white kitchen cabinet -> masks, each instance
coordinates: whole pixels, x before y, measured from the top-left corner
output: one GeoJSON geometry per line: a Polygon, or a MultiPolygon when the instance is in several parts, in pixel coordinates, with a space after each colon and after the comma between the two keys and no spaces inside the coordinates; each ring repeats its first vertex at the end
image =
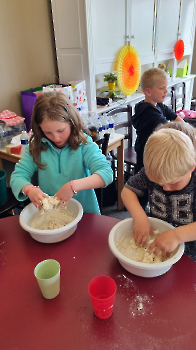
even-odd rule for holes
{"type": "Polygon", "coordinates": [[[116,66],[119,52],[129,39],[131,45],[135,47],[140,54],[141,64],[153,63],[154,59],[155,31],[155,5],[156,1],[152,0],[120,0],[92,0],[91,4],[92,8],[93,43],[94,51],[95,73],[99,74],[116,70],[116,66]]]}
{"type": "MultiPolygon", "coordinates": [[[[159,62],[168,62],[171,58],[176,68],[176,61],[174,57],[174,46],[178,39],[183,39],[185,43],[185,53],[188,60],[189,72],[191,67],[193,46],[195,30],[195,6],[196,0],[86,0],[51,0],[54,25],[54,35],[55,37],[60,83],[66,83],[72,80],[86,80],[88,106],[91,111],[96,110],[96,77],[106,73],[115,71],[117,67],[117,63],[118,53],[129,40],[131,45],[135,47],[139,54],[143,70],[147,67],[157,66],[159,62]]],[[[190,101],[192,83],[188,83],[190,89],[186,88],[190,101]]],[[[127,96],[127,102],[135,100],[133,96],[127,96]]],[[[172,82],[175,83],[175,76],[173,76],[172,82]]]]}
{"type": "Polygon", "coordinates": [[[192,54],[195,32],[195,7],[196,3],[195,0],[157,0],[157,33],[155,46],[156,48],[156,60],[159,61],[172,58],[174,57],[174,47],[176,43],[179,39],[183,39],[185,46],[185,50],[184,55],[192,54]]]}
{"type": "Polygon", "coordinates": [[[146,64],[154,62],[155,33],[156,14],[155,9],[156,11],[156,1],[152,0],[139,0],[141,1],[135,0],[128,1],[127,16],[127,33],[130,37],[130,44],[135,47],[139,54],[141,60],[141,64],[146,64]]]}
{"type": "Polygon", "coordinates": [[[196,8],[195,0],[183,0],[181,4],[179,28],[178,38],[183,40],[185,45],[185,55],[190,54],[192,54],[193,44],[194,44],[195,28],[195,14],[196,8]]]}
{"type": "Polygon", "coordinates": [[[157,61],[163,61],[161,60],[172,58],[174,54],[174,46],[177,41],[178,37],[178,30],[179,22],[180,8],[181,0],[158,0],[157,5],[157,10],[156,41],[155,45],[156,57],[157,61]]]}
{"type": "Polygon", "coordinates": [[[93,43],[95,71],[95,74],[97,74],[114,71],[115,67],[114,65],[117,60],[117,56],[120,48],[122,48],[126,43],[126,20],[127,4],[127,0],[98,0],[92,0],[91,4],[92,8],[92,15],[93,43]]]}
{"type": "Polygon", "coordinates": [[[177,60],[175,59],[174,50],[175,45],[178,40],[183,39],[185,48],[183,59],[186,59],[188,64],[188,75],[190,75],[191,71],[193,49],[195,33],[196,7],[196,0],[171,0],[173,1],[167,0],[163,2],[162,0],[158,0],[157,9],[157,38],[155,46],[156,47],[155,60],[155,65],[157,66],[159,62],[164,61],[166,65],[170,62],[172,66],[172,80],[175,80],[176,76],[177,64],[177,60]],[[171,5],[169,13],[171,12],[172,15],[168,22],[170,24],[164,29],[163,23],[165,23],[165,20],[168,9],[169,4],[171,5]],[[173,11],[176,7],[176,12],[173,11]],[[165,42],[163,39],[165,36],[165,42]]]}
{"type": "Polygon", "coordinates": [[[91,4],[91,0],[86,1],[88,7],[85,7],[85,0],[51,0],[51,4],[56,50],[57,62],[59,74],[59,82],[64,84],[70,81],[79,80],[85,80],[86,82],[88,104],[91,111],[96,108],[96,89],[95,82],[94,61],[92,35],[92,23],[91,4]]]}
{"type": "Polygon", "coordinates": [[[84,7],[80,5],[82,5],[82,1],[76,0],[51,0],[52,9],[53,23],[54,29],[54,33],[57,55],[57,62],[59,71],[60,81],[65,83],[71,80],[76,80],[84,79],[84,66],[83,62],[87,57],[86,34],[84,29],[86,25],[84,18],[85,18],[84,7]]]}

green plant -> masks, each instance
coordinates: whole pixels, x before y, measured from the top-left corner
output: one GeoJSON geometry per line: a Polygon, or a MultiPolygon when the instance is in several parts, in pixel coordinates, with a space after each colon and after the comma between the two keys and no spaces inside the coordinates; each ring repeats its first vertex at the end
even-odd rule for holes
{"type": "Polygon", "coordinates": [[[114,82],[118,79],[117,78],[116,74],[112,73],[111,73],[104,75],[104,81],[106,81],[110,83],[114,82]]]}

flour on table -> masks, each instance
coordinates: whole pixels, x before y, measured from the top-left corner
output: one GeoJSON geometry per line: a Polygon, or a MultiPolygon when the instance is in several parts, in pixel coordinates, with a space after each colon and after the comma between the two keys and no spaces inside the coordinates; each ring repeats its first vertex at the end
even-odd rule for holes
{"type": "Polygon", "coordinates": [[[57,198],[53,197],[47,197],[42,200],[42,209],[38,212],[34,218],[31,223],[31,227],[42,230],[50,230],[58,228],[65,226],[71,222],[75,219],[75,215],[71,212],[65,207],[56,208],[58,207],[59,201],[57,198]]]}
{"type": "Polygon", "coordinates": [[[134,237],[130,238],[130,236],[125,236],[118,240],[116,246],[119,251],[125,256],[133,260],[138,262],[149,263],[159,263],[164,261],[172,257],[176,252],[176,250],[170,254],[170,257],[162,257],[162,253],[161,251],[156,255],[153,254],[153,252],[148,250],[149,245],[153,242],[159,232],[158,230],[153,232],[155,233],[150,234],[144,247],[140,246],[135,242],[134,237]]]}

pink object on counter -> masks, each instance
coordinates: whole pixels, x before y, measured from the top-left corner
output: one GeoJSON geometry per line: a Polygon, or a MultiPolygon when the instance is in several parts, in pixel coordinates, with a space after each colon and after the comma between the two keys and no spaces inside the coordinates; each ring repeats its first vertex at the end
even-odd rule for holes
{"type": "Polygon", "coordinates": [[[196,111],[185,109],[184,110],[178,111],[177,114],[183,119],[192,119],[196,118],[196,111]]]}
{"type": "Polygon", "coordinates": [[[1,120],[7,124],[9,126],[17,125],[23,123],[25,118],[19,116],[15,113],[11,111],[7,110],[5,110],[0,113],[0,120],[1,120]]]}

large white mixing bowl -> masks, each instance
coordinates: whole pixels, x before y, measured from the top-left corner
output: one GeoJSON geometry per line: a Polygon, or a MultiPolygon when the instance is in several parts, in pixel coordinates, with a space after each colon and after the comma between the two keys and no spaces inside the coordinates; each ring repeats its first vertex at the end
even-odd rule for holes
{"type": "Polygon", "coordinates": [[[65,226],[56,229],[50,230],[42,230],[36,229],[31,227],[30,224],[35,216],[38,212],[38,209],[31,203],[24,208],[20,214],[19,221],[22,228],[28,232],[29,232],[32,237],[33,238],[38,241],[44,243],[53,243],[61,241],[66,239],[72,235],[75,231],[77,227],[78,222],[80,221],[83,215],[83,209],[81,204],[76,200],[72,198],[68,203],[67,205],[67,209],[74,214],[75,218],[72,222],[65,226]]]}
{"type": "MultiPolygon", "coordinates": [[[[124,255],[118,250],[116,246],[118,241],[123,237],[130,237],[130,240],[133,236],[133,232],[132,230],[134,221],[131,217],[120,222],[114,226],[110,232],[109,237],[109,246],[112,252],[117,258],[122,266],[128,271],[138,276],[147,277],[154,277],[159,276],[163,274],[169,270],[175,262],[176,263],[180,258],[183,254],[184,250],[184,243],[181,243],[176,249],[175,253],[172,257],[165,261],[158,263],[149,263],[137,262],[129,258],[124,255]]],[[[168,223],[158,219],[149,217],[149,220],[153,229],[162,232],[175,228],[168,223]]]]}

